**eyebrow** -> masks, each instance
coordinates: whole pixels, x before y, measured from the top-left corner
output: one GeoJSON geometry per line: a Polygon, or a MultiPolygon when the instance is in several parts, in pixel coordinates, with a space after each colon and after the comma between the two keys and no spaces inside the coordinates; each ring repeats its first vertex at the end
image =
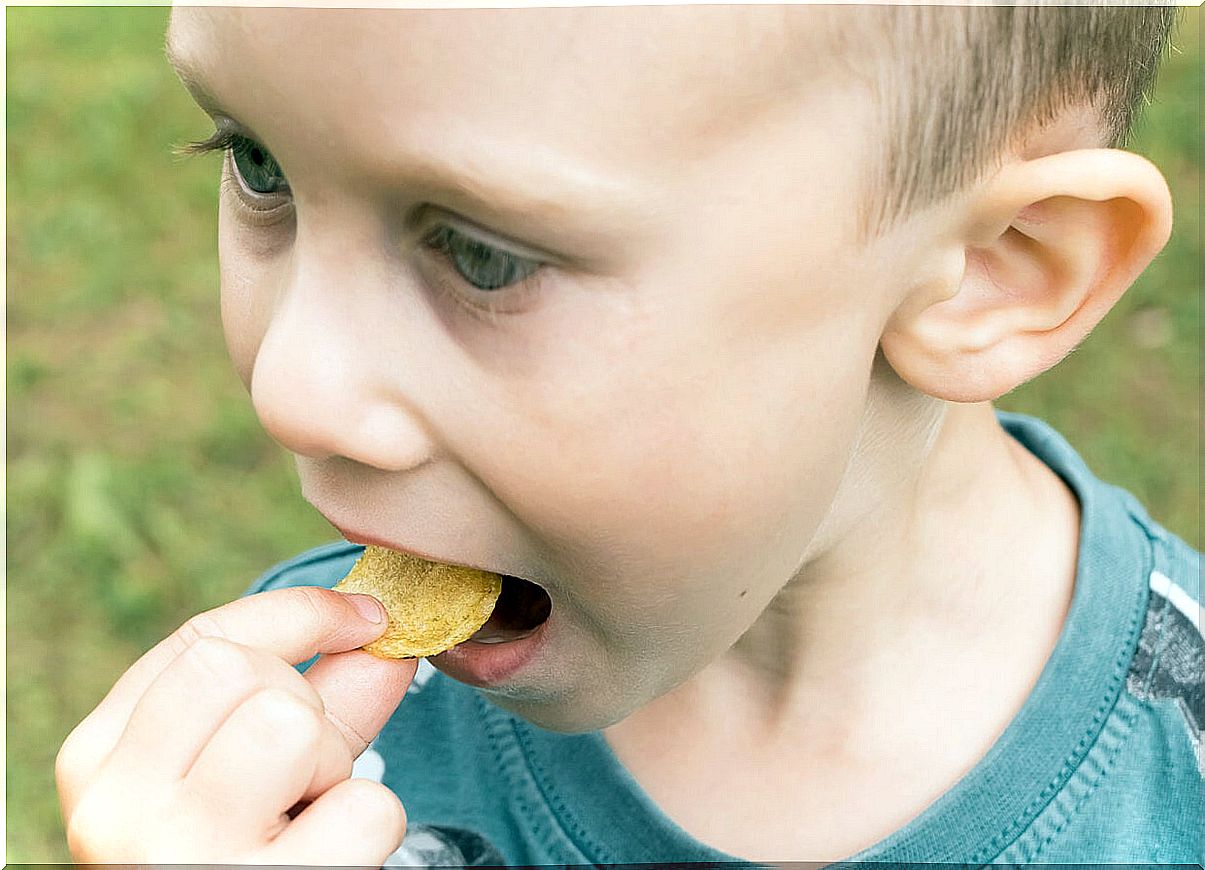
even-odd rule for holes
{"type": "MultiPolygon", "coordinates": [[[[453,163],[445,162],[430,154],[409,155],[405,176],[419,180],[423,191],[439,192],[481,214],[530,225],[535,221],[546,222],[549,234],[578,242],[584,247],[599,243],[598,234],[622,230],[628,235],[650,219],[650,208],[638,208],[640,190],[613,177],[603,177],[599,172],[581,167],[559,154],[549,154],[490,172],[490,176],[531,177],[530,189],[542,191],[537,195],[492,185],[482,175],[474,175],[453,163]],[[581,225],[582,232],[575,232],[570,224],[581,225]]],[[[199,105],[210,114],[225,114],[188,59],[171,40],[170,35],[164,46],[165,55],[172,68],[199,105]]],[[[235,122],[227,125],[241,132],[241,125],[235,122]]]]}

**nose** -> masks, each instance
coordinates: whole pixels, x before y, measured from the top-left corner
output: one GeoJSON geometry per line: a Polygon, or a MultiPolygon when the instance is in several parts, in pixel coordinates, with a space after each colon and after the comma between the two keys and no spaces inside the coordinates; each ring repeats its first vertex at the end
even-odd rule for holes
{"type": "Polygon", "coordinates": [[[268,434],[288,450],[312,458],[339,456],[383,470],[400,471],[423,465],[433,454],[433,441],[423,419],[411,406],[390,369],[393,360],[382,359],[372,351],[370,318],[356,319],[352,302],[301,282],[283,289],[257,353],[251,375],[250,392],[255,411],[268,434]]]}

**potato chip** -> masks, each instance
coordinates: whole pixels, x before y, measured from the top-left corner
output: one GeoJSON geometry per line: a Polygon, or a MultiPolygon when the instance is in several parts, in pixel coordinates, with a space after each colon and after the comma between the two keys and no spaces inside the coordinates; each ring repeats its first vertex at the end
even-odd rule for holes
{"type": "Polygon", "coordinates": [[[332,588],[339,592],[368,594],[382,602],[388,614],[388,625],[382,636],[362,648],[381,658],[419,658],[440,653],[466,640],[483,626],[490,617],[501,591],[502,583],[499,575],[485,571],[433,562],[383,547],[369,545],[345,578],[332,588]]]}

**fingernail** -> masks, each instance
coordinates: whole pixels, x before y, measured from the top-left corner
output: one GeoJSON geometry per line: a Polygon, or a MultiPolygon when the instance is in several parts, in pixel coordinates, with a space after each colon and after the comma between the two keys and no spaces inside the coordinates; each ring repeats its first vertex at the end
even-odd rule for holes
{"type": "Polygon", "coordinates": [[[351,594],[347,596],[358,613],[371,623],[378,624],[384,620],[385,615],[382,605],[372,596],[360,594],[351,594]]]}

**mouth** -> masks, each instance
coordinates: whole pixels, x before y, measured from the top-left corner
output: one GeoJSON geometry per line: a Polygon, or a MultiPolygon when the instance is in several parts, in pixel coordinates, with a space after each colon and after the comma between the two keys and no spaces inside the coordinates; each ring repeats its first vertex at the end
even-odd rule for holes
{"type": "Polygon", "coordinates": [[[468,639],[471,641],[490,644],[503,643],[521,639],[535,633],[547,620],[551,613],[551,600],[546,591],[539,585],[525,579],[509,575],[500,575],[502,579],[502,589],[493,611],[485,624],[468,639]]]}
{"type": "Polygon", "coordinates": [[[542,586],[523,578],[498,572],[488,567],[453,562],[401,547],[393,543],[340,528],[336,524],[336,528],[349,542],[365,546],[379,546],[416,556],[427,561],[473,568],[497,574],[501,577],[502,588],[491,615],[484,625],[466,641],[484,644],[502,644],[523,639],[535,633],[550,617],[552,606],[551,598],[542,586]]]}

